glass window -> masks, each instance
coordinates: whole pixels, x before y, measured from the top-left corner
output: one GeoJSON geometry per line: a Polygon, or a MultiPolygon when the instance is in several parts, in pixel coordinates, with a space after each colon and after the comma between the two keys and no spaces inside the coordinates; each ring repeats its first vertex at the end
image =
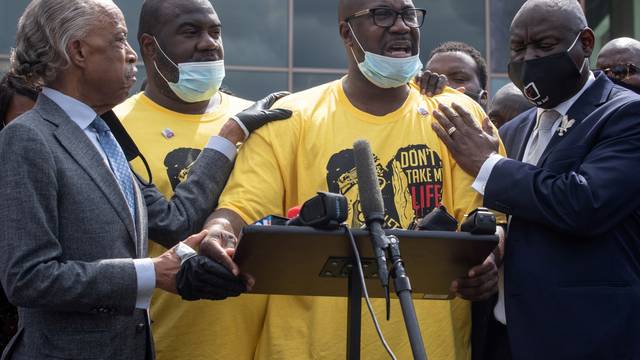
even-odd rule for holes
{"type": "Polygon", "coordinates": [[[233,1],[215,1],[214,5],[223,25],[223,36],[225,51],[225,63],[233,65],[281,67],[288,67],[288,0],[235,0],[233,1]]]}
{"type": "Polygon", "coordinates": [[[491,0],[491,46],[492,56],[491,63],[491,72],[496,73],[507,73],[507,67],[510,57],[509,33],[511,21],[524,2],[524,0],[491,0]]]}
{"type": "Polygon", "coordinates": [[[307,89],[341,78],[345,74],[316,74],[300,73],[296,73],[293,77],[293,90],[297,92],[307,89]]]}
{"type": "Polygon", "coordinates": [[[476,48],[484,55],[485,51],[485,12],[484,1],[474,0],[458,0],[452,1],[430,0],[415,0],[415,5],[426,9],[427,13],[424,24],[421,30],[421,59],[426,63],[430,52],[442,43],[449,41],[462,41],[476,48]]]}
{"type": "Polygon", "coordinates": [[[227,70],[223,87],[231,91],[236,96],[251,100],[257,100],[275,91],[287,90],[288,86],[288,74],[285,72],[280,73],[276,72],[260,72],[238,71],[231,71],[227,70]]]}
{"type": "MultiPolygon", "coordinates": [[[[296,0],[294,7],[294,63],[295,67],[346,68],[345,50],[338,33],[337,8],[338,0],[310,1],[296,0]]],[[[448,41],[463,41],[475,47],[483,53],[485,49],[484,2],[476,0],[460,0],[443,2],[438,0],[415,0],[415,6],[427,8],[427,16],[421,32],[422,61],[426,61],[430,51],[442,43],[448,41]]]]}
{"type": "Polygon", "coordinates": [[[602,0],[590,0],[586,2],[586,13],[589,26],[594,30],[596,39],[594,49],[591,58],[591,65],[595,67],[597,56],[603,46],[611,40],[621,37],[634,37],[634,32],[640,22],[635,14],[640,11],[640,2],[636,0],[634,1],[624,1],[614,2],[602,0]]]}
{"type": "MultiPolygon", "coordinates": [[[[0,54],[8,55],[11,49],[15,44],[15,37],[17,30],[17,22],[31,0],[12,0],[10,1],[4,0],[0,2],[0,54]]],[[[142,0],[116,0],[115,2],[122,11],[125,16],[126,23],[129,31],[129,35],[128,39],[138,54],[137,30],[138,28],[139,14],[142,4],[142,0]]]]}
{"type": "Polygon", "coordinates": [[[143,0],[115,0],[116,5],[120,8],[123,13],[127,27],[128,31],[128,40],[129,42],[136,52],[139,58],[140,62],[142,62],[141,54],[139,50],[139,46],[137,38],[140,11],[141,11],[143,0]]]}
{"type": "Polygon", "coordinates": [[[24,11],[30,0],[12,0],[10,1],[6,0],[4,1],[0,1],[0,54],[8,55],[15,42],[15,37],[17,30],[17,24],[18,20],[24,11]]]}
{"type": "Polygon", "coordinates": [[[338,0],[323,0],[319,1],[297,0],[294,4],[294,67],[330,68],[347,68],[345,48],[339,35],[337,14],[338,0]]]}
{"type": "Polygon", "coordinates": [[[498,90],[511,81],[508,77],[496,76],[491,79],[490,86],[490,97],[492,98],[498,90]]]}
{"type": "Polygon", "coordinates": [[[8,71],[9,67],[9,61],[5,59],[0,59],[0,75],[4,75],[4,73],[8,71]]]}

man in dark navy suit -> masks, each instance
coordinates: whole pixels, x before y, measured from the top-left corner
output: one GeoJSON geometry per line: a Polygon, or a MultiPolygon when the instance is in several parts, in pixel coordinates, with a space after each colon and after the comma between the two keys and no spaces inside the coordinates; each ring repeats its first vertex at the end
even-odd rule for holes
{"type": "Polygon", "coordinates": [[[511,215],[504,258],[504,285],[499,303],[494,310],[495,319],[507,325],[511,354],[514,359],[640,359],[640,179],[640,96],[614,84],[602,73],[592,74],[587,63],[596,41],[576,0],[528,0],[512,21],[510,39],[511,47],[510,78],[537,107],[520,115],[500,129],[510,160],[497,155],[498,138],[485,123],[481,130],[464,110],[454,105],[450,108],[441,106],[433,126],[450,150],[460,166],[477,179],[473,187],[484,196],[485,206],[511,215]]]}

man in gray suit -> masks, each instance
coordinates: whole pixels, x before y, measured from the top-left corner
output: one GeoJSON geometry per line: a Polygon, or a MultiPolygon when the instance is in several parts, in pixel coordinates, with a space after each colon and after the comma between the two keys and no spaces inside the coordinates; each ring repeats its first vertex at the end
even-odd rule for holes
{"type": "MultiPolygon", "coordinates": [[[[97,359],[150,359],[154,355],[148,323],[147,308],[154,287],[176,293],[176,275],[182,262],[174,247],[153,260],[147,257],[147,228],[160,232],[167,229],[166,241],[175,243],[174,238],[199,226],[204,208],[212,207],[231,167],[225,155],[214,149],[205,149],[191,170],[189,178],[170,203],[153,187],[140,188],[128,167],[123,151],[100,116],[125,99],[135,80],[136,55],[127,42],[127,30],[121,11],[109,0],[33,0],[20,19],[16,47],[12,60],[15,71],[43,84],[44,88],[33,110],[23,115],[0,134],[0,238],[0,281],[10,301],[20,308],[20,330],[6,349],[3,359],[45,359],[50,358],[97,359]],[[147,225],[147,204],[152,215],[147,225]]],[[[237,295],[245,288],[240,280],[230,274],[218,274],[216,283],[229,296],[237,295]]],[[[195,248],[207,233],[202,232],[185,240],[186,245],[195,248]]],[[[267,120],[238,116],[259,123],[267,120]]]]}

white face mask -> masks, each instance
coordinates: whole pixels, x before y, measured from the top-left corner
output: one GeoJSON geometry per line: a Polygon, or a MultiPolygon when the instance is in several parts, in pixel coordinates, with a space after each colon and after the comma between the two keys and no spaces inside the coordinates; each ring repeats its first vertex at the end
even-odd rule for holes
{"type": "Polygon", "coordinates": [[[157,46],[162,53],[179,71],[179,78],[177,83],[170,82],[166,78],[160,71],[154,60],[154,65],[156,70],[167,83],[170,88],[179,98],[188,103],[192,103],[208,101],[217,93],[225,76],[224,60],[214,61],[181,63],[176,65],[164,52],[154,37],[157,46]]]}
{"type": "Polygon", "coordinates": [[[407,84],[416,76],[423,66],[419,58],[419,54],[405,58],[398,58],[388,57],[365,51],[355,34],[350,24],[348,23],[355,40],[365,54],[364,61],[359,63],[352,48],[351,50],[361,72],[371,83],[381,88],[396,88],[407,84]]]}

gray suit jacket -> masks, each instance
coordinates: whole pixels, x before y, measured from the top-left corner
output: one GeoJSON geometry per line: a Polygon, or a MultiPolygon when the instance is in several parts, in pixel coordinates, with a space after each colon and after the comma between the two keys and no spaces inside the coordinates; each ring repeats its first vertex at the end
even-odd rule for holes
{"type": "Polygon", "coordinates": [[[132,259],[146,256],[147,223],[146,202],[152,219],[148,229],[161,233],[164,228],[168,231],[162,238],[168,246],[198,229],[213,208],[232,165],[223,155],[211,150],[205,151],[190,173],[189,180],[171,202],[153,188],[136,189],[137,208],[136,223],[132,221],[124,198],[113,175],[99,153],[81,129],[51,100],[42,94],[33,110],[23,115],[0,133],[0,280],[9,300],[19,308],[20,324],[18,333],[6,350],[4,359],[147,359],[153,357],[146,312],[135,308],[137,292],[136,274],[132,259]]]}

